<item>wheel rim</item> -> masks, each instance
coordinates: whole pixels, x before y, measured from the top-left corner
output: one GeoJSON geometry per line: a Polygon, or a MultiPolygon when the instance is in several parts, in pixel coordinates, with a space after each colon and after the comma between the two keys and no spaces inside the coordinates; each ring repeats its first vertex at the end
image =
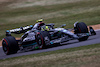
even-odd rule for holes
{"type": "Polygon", "coordinates": [[[38,37],[38,43],[40,47],[42,44],[41,38],[38,34],[37,39],[38,37]]]}
{"type": "Polygon", "coordinates": [[[41,41],[41,39],[40,38],[38,43],[40,44],[38,45],[42,44],[41,41]]]}
{"type": "Polygon", "coordinates": [[[42,49],[43,47],[43,39],[41,35],[39,33],[37,36],[37,42],[39,46],[39,49],[42,49]]]}

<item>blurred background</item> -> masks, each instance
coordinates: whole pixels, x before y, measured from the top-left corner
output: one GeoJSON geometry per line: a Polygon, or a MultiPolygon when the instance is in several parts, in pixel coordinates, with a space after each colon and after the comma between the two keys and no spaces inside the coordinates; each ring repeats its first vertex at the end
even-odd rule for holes
{"type": "MultiPolygon", "coordinates": [[[[4,38],[5,36],[5,31],[8,30],[21,27],[24,26],[30,25],[34,25],[38,19],[42,18],[44,19],[44,23],[48,24],[49,23],[55,23],[56,28],[57,27],[63,24],[64,24],[68,25],[64,28],[73,28],[73,27],[74,22],[78,21],[80,22],[84,22],[88,25],[91,25],[100,24],[100,0],[0,0],[0,39],[4,38]]],[[[19,37],[22,35],[15,35],[13,36],[19,37]]]]}

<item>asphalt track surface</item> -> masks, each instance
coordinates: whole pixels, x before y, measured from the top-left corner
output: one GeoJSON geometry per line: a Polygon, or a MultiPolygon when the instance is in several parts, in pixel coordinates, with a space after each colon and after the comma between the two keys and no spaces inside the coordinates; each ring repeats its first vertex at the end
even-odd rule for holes
{"type": "Polygon", "coordinates": [[[46,49],[35,50],[26,52],[21,52],[19,51],[18,53],[10,55],[5,55],[2,49],[2,47],[0,47],[0,59],[3,59],[15,57],[26,55],[33,54],[35,54],[43,52],[56,51],[54,50],[65,49],[72,48],[82,46],[95,44],[100,43],[100,30],[96,31],[97,35],[93,36],[90,36],[88,39],[88,40],[80,42],[77,40],[73,40],[63,43],[63,45],[62,46],[50,47],[46,49]]]}

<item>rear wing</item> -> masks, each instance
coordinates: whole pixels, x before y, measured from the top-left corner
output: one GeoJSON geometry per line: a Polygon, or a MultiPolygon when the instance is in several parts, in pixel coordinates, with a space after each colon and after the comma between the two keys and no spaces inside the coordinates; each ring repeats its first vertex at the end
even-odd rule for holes
{"type": "Polygon", "coordinates": [[[6,30],[6,36],[11,36],[11,33],[20,34],[20,33],[24,33],[29,30],[31,30],[33,27],[33,25],[29,25],[31,26],[27,26],[14,29],[10,30],[6,30]]]}

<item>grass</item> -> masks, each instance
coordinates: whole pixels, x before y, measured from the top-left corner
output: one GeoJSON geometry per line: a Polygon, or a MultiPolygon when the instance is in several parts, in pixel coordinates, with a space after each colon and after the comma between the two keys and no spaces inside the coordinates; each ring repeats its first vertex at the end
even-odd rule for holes
{"type": "MultiPolygon", "coordinates": [[[[5,31],[11,29],[17,28],[22,26],[31,25],[31,24],[34,25],[37,19],[42,18],[43,18],[45,23],[55,23],[55,27],[57,27],[61,25],[62,24],[66,24],[68,25],[64,28],[71,28],[73,27],[73,23],[77,21],[84,22],[88,25],[91,25],[100,24],[100,0],[42,0],[44,1],[38,0],[23,0],[25,1],[20,0],[14,1],[16,0],[8,0],[10,1],[8,2],[4,2],[2,3],[0,2],[0,38],[1,39],[5,37],[5,31]],[[34,4],[36,5],[31,5],[34,4]]],[[[93,45],[85,46],[74,48],[60,50],[48,52],[35,54],[24,56],[12,58],[0,60],[0,67],[40,67],[38,66],[43,67],[99,67],[100,65],[100,44],[95,44],[93,45]]],[[[19,35],[13,35],[16,37],[20,37],[21,35],[21,34],[19,35]]]]}
{"type": "MultiPolygon", "coordinates": [[[[49,23],[55,23],[56,28],[57,27],[61,25],[62,24],[66,24],[68,25],[64,28],[72,28],[74,23],[75,22],[77,21],[84,22],[88,25],[100,24],[100,0],[80,0],[82,1],[77,0],[73,0],[69,1],[65,0],[52,0],[54,1],[48,0],[44,0],[42,1],[38,0],[30,1],[32,0],[28,1],[29,0],[21,1],[20,0],[16,1],[12,0],[11,2],[5,2],[1,4],[0,5],[1,6],[3,7],[1,8],[0,9],[0,39],[4,38],[5,36],[5,31],[11,29],[17,28],[22,26],[31,25],[31,24],[34,25],[37,19],[42,18],[46,21],[43,21],[48,24],[49,23]],[[26,6],[28,3],[28,5],[32,4],[36,4],[35,5],[31,6],[26,6]],[[23,4],[23,7],[18,7],[21,6],[22,6],[23,4]],[[14,5],[15,3],[15,7],[14,5]],[[11,6],[12,5],[14,6],[11,6]]],[[[19,37],[22,35],[15,35],[15,37],[19,37]]]]}
{"type": "Polygon", "coordinates": [[[95,45],[91,45],[79,47],[66,49],[59,50],[48,52],[35,54],[24,56],[12,58],[1,60],[0,61],[0,67],[20,67],[18,66],[25,67],[98,67],[100,66],[99,62],[100,64],[100,44],[93,44],[95,45]]]}

